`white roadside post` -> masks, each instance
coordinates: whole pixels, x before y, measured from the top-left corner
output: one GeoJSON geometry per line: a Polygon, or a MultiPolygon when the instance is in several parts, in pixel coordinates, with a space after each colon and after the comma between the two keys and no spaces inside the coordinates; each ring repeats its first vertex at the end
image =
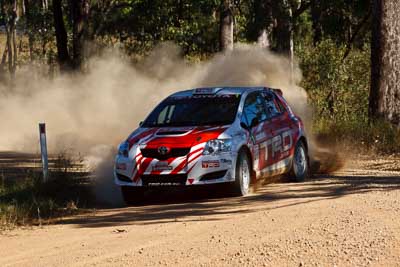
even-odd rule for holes
{"type": "Polygon", "coordinates": [[[47,150],[46,131],[46,127],[45,123],[39,123],[40,143],[41,152],[41,156],[43,172],[43,182],[47,182],[48,178],[48,155],[47,150]]]}

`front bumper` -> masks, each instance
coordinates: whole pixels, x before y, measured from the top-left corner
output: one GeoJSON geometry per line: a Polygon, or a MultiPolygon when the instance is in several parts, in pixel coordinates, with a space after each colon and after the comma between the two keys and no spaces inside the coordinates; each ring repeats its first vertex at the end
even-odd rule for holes
{"type": "Polygon", "coordinates": [[[223,153],[218,155],[200,155],[194,160],[186,157],[181,161],[177,160],[177,163],[165,161],[154,159],[149,159],[150,162],[146,169],[134,178],[138,167],[132,159],[117,156],[114,168],[114,176],[115,184],[122,186],[143,186],[147,187],[158,186],[178,186],[182,185],[186,186],[199,185],[215,184],[231,182],[235,180],[236,153],[223,153]],[[155,171],[160,166],[166,168],[162,171],[155,171]],[[179,165],[186,165],[182,168],[179,168],[179,165]]]}

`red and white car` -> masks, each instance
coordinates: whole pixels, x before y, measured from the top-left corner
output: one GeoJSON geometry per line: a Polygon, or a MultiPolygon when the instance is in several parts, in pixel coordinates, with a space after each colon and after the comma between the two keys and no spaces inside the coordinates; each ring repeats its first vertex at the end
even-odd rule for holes
{"type": "Polygon", "coordinates": [[[123,196],[127,203],[131,204],[141,199],[145,190],[152,186],[193,186],[222,183],[229,183],[236,194],[244,196],[248,194],[251,183],[262,177],[290,173],[295,181],[302,181],[309,173],[308,145],[303,123],[299,117],[295,115],[283,97],[280,90],[261,87],[226,87],[222,88],[201,88],[178,92],[164,99],[125,141],[120,144],[114,167],[115,183],[121,187],[123,196]]]}

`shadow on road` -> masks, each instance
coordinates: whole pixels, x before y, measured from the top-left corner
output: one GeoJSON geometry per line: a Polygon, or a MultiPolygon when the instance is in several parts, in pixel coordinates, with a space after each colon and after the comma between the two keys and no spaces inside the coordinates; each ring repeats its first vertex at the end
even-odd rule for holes
{"type": "Polygon", "coordinates": [[[172,222],[193,221],[210,221],[227,219],[227,215],[240,215],[260,211],[265,211],[293,206],[342,197],[351,194],[361,194],[373,191],[382,190],[387,191],[400,189],[400,176],[373,175],[365,176],[355,174],[342,176],[336,175],[320,175],[311,180],[304,183],[285,183],[265,184],[258,189],[257,193],[243,198],[231,197],[221,193],[223,188],[213,187],[196,190],[174,191],[163,192],[155,191],[148,193],[146,202],[134,207],[125,207],[101,210],[97,213],[63,220],[62,224],[73,224],[79,227],[96,227],[151,224],[159,224],[172,222]]]}
{"type": "MultiPolygon", "coordinates": [[[[66,224],[72,224],[78,227],[95,227],[149,224],[158,224],[183,221],[203,221],[224,220],[232,216],[239,216],[254,212],[273,210],[298,205],[305,205],[309,203],[342,197],[351,194],[361,194],[373,191],[388,191],[400,189],[400,172],[388,172],[376,170],[372,172],[365,170],[347,170],[341,173],[318,175],[304,183],[290,183],[279,181],[275,183],[265,183],[258,186],[255,194],[242,198],[229,196],[225,186],[196,187],[184,190],[173,188],[149,191],[145,201],[134,207],[111,207],[99,204],[94,206],[88,205],[88,207],[95,207],[96,212],[90,212],[76,217],[63,219],[59,223],[66,224]]],[[[23,176],[27,172],[38,172],[40,169],[36,155],[7,152],[0,152],[0,173],[4,178],[8,173],[10,178],[23,176]]],[[[78,175],[87,175],[82,172],[78,175]]]]}

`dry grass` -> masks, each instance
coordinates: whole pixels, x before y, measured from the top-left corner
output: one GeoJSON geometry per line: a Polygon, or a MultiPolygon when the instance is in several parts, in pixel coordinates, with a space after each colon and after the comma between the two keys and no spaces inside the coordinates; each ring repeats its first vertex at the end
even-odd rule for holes
{"type": "Polygon", "coordinates": [[[82,162],[77,161],[65,153],[61,153],[51,160],[51,174],[48,182],[43,183],[40,169],[37,165],[33,167],[26,167],[26,165],[15,162],[16,170],[23,167],[23,172],[11,178],[12,174],[4,174],[5,169],[2,168],[1,182],[0,187],[0,229],[5,229],[14,227],[19,225],[38,224],[45,224],[56,218],[77,213],[94,204],[90,186],[89,173],[82,171],[83,167],[82,162]]]}

